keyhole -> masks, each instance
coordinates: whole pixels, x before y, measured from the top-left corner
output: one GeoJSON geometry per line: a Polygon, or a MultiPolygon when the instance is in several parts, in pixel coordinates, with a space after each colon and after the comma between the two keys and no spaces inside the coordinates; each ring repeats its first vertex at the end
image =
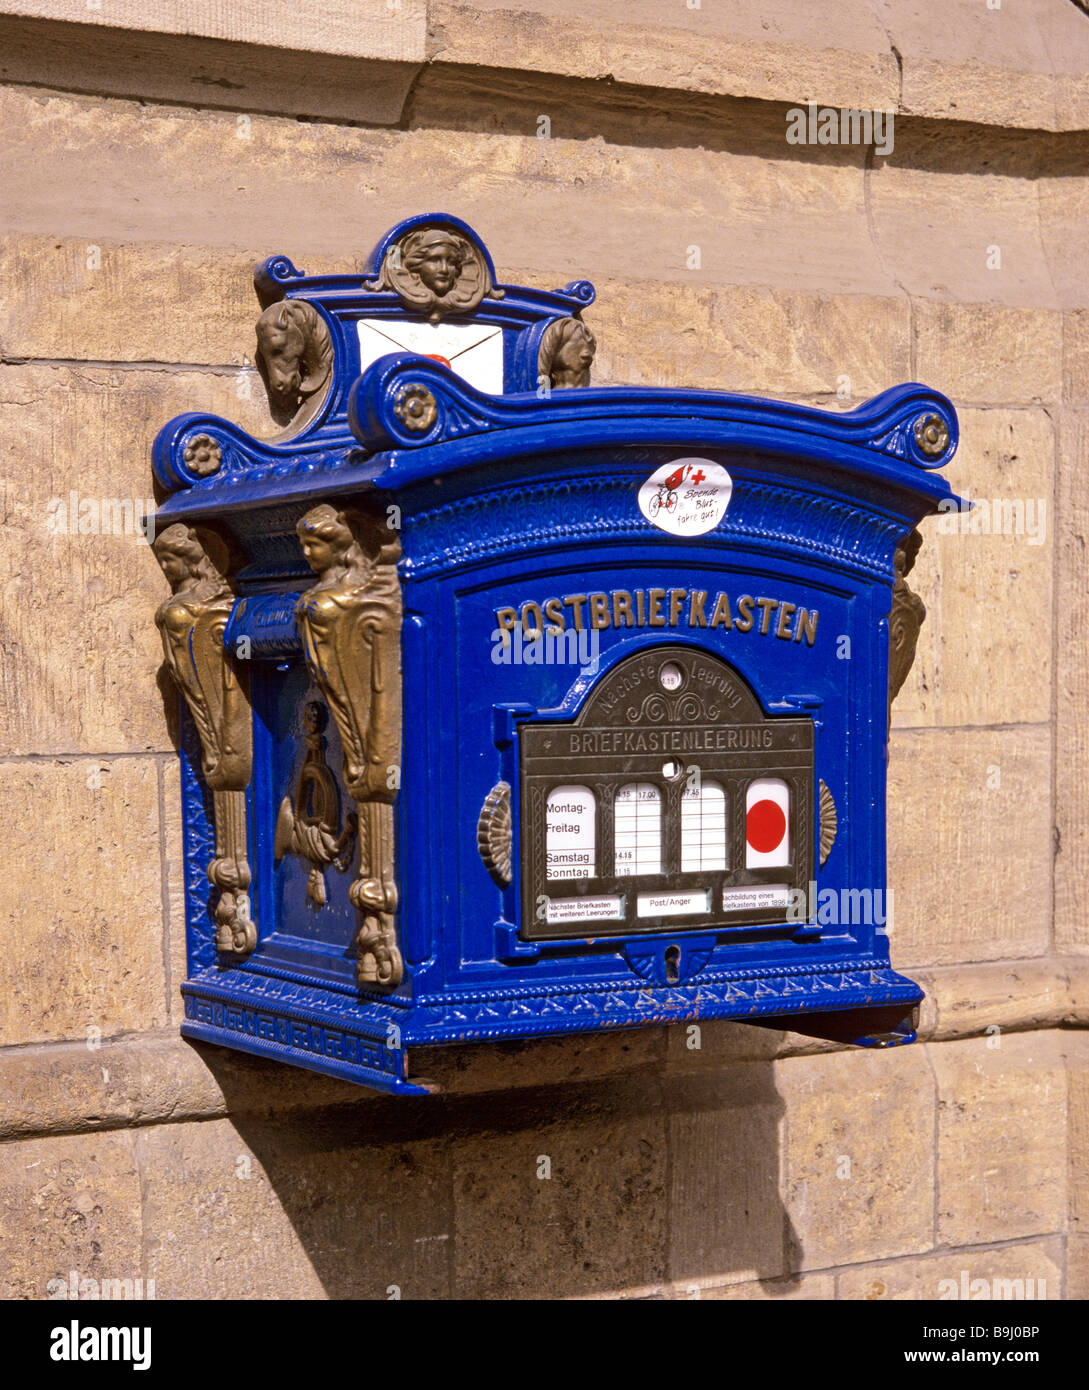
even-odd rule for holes
{"type": "Polygon", "coordinates": [[[666,950],[664,955],[667,983],[677,983],[679,979],[679,966],[681,954],[680,947],[676,945],[671,945],[666,950]]]}

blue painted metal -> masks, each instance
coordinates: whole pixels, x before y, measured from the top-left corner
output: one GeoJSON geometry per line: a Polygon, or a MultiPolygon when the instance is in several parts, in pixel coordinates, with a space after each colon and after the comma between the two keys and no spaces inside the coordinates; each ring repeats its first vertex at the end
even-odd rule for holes
{"type": "MultiPolygon", "coordinates": [[[[896,548],[922,517],[954,498],[940,470],[957,448],[957,416],[945,396],[909,383],[842,414],[722,392],[636,388],[537,389],[537,348],[546,324],[592,303],[594,289],[582,281],[550,294],[506,285],[503,299],[486,299],[472,318],[503,327],[505,395],[485,396],[435,360],[397,352],[360,369],[354,323],[361,317],[409,318],[396,295],[369,287],[385,249],[411,225],[453,223],[488,256],[474,232],[452,218],[430,214],[392,229],[361,276],[303,276],[282,256],[265,261],[256,276],[261,299],[305,298],[327,318],[334,341],[334,379],[326,404],[297,436],[262,442],[218,417],[193,412],[170,421],[154,444],[155,473],[167,496],[156,523],[212,521],[230,530],[247,557],[225,641],[250,637],[255,724],[255,774],[248,795],[257,951],[228,969],[217,962],[206,866],[212,850],[211,806],[188,713],[181,713],[189,961],[183,1033],[404,1095],[428,1090],[408,1077],[410,1047],[727,1017],[875,1046],[911,1041],[920,988],[892,970],[881,923],[822,924],[815,910],[793,926],[673,925],[624,937],[528,940],[521,914],[520,729],[574,720],[598,682],[630,656],[667,644],[723,659],[756,696],[765,715],[814,720],[814,777],[827,784],[839,814],[836,843],[813,877],[817,891],[884,893],[888,630],[896,548]],[[316,914],[303,903],[299,860],[273,861],[275,812],[297,773],[298,719],[309,685],[293,617],[296,596],[313,581],[293,534],[297,518],[318,500],[368,497],[399,508],[402,526],[404,744],[397,822],[400,939],[406,978],[393,993],[358,990],[351,971],[354,912],[332,874],[329,906],[316,914]],[[559,597],[686,591],[675,626],[590,627],[599,643],[597,668],[497,663],[497,612],[559,597]],[[664,462],[696,455],[728,469],[734,490],[720,525],[700,537],[669,536],[645,518],[637,505],[638,488],[664,462]],[[477,853],[477,821],[486,796],[501,779],[513,787],[513,882],[500,888],[477,853]],[[736,620],[741,595],[766,596],[820,613],[813,641],[782,640],[736,620]],[[422,433],[406,428],[394,406],[407,385],[426,387],[435,400],[435,421],[422,433]],[[198,478],[184,461],[185,445],[196,433],[213,436],[224,456],[216,475],[198,478]],[[727,592],[733,626],[703,627],[694,594],[727,592]],[[944,422],[949,442],[936,458],[919,449],[914,424],[930,414],[944,422]]],[[[816,865],[817,808],[802,821],[816,865]]],[[[329,768],[339,769],[339,746],[330,727],[329,768]]]]}

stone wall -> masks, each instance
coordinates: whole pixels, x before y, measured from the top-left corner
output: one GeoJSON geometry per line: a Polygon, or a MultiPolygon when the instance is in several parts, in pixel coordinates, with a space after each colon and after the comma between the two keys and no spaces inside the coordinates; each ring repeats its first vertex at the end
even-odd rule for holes
{"type": "Polygon", "coordinates": [[[177,5],[121,0],[85,13],[59,0],[1,2],[0,435],[3,516],[0,779],[7,812],[0,896],[0,1288],[9,1297],[45,1298],[52,1278],[154,1279],[158,1297],[541,1297],[934,1298],[946,1279],[1045,1280],[1047,1297],[1089,1297],[1089,739],[1089,651],[1084,610],[1089,570],[1089,15],[1071,1],[817,0],[688,8],[682,0],[513,0],[519,7],[416,0],[177,5]],[[875,1056],[737,1024],[704,1023],[696,1051],[685,1028],[435,1052],[419,1068],[445,1088],[433,1100],[396,1100],[178,1038],[184,936],[177,773],[152,616],[165,584],[140,536],[51,532],[58,499],[150,497],[149,443],[166,418],[205,408],[272,432],[253,362],[253,262],[281,250],[310,272],[357,269],[379,233],[417,210],[452,211],[480,230],[504,279],[542,285],[594,280],[599,382],[705,385],[844,408],[897,381],[918,379],[951,395],[963,421],[951,481],[974,498],[1032,501],[1037,533],[944,535],[932,519],[913,580],[929,609],[914,670],[896,705],[890,762],[889,867],[896,898],[892,960],[928,988],[920,1045],[875,1056]],[[803,102],[896,111],[894,149],[787,144],[787,111],[803,102]]]}

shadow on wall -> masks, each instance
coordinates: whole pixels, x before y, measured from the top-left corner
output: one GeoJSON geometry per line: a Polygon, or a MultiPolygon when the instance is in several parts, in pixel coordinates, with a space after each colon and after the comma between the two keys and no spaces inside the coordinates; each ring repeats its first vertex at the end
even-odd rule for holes
{"type": "MultiPolygon", "coordinates": [[[[772,1058],[783,1035],[730,1023],[702,1024],[701,1051],[687,1052],[687,1025],[617,1035],[484,1045],[426,1057],[454,1093],[425,1099],[375,1097],[272,1116],[255,1112],[255,1080],[273,1064],[232,1058],[217,1048],[199,1047],[231,1104],[245,1110],[230,1122],[268,1181],[271,1203],[256,1221],[293,1230],[268,1231],[267,1282],[253,1278],[254,1296],[368,1299],[546,1299],[626,1292],[647,1296],[700,1297],[716,1286],[760,1281],[768,1297],[788,1295],[796,1285],[783,1276],[798,1264],[798,1242],[780,1197],[782,1102],[774,1084],[772,1058]],[[286,1266],[285,1238],[309,1259],[314,1275],[285,1289],[274,1271],[286,1266]],[[613,1075],[576,1079],[611,1055],[613,1075]],[[504,1076],[521,1082],[518,1090],[498,1090],[504,1076]],[[548,1084],[525,1086],[527,1069],[548,1084]]],[[[163,1296],[214,1297],[191,1262],[191,1288],[163,1291],[163,1296]]],[[[262,1231],[246,1232],[241,1245],[262,1245],[262,1231]]]]}

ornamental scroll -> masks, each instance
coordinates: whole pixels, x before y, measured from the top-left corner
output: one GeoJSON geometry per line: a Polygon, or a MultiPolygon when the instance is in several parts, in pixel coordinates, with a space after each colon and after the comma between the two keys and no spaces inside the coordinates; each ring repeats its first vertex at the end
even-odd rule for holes
{"type": "Polygon", "coordinates": [[[396,987],[403,977],[403,961],[396,943],[397,892],[394,874],[394,806],[400,781],[402,721],[400,633],[403,602],[397,568],[401,543],[379,515],[323,503],[304,514],[296,529],[307,560],[319,581],[301,595],[295,613],[309,671],[332,711],[342,741],[344,781],[359,810],[359,872],[348,897],[363,919],[358,933],[356,979],[360,986],[396,987]]]}
{"type": "Polygon", "coordinates": [[[214,795],[215,856],[207,868],[208,878],[220,892],[215,911],[218,951],[243,959],[257,946],[257,930],[250,917],[249,891],[251,875],[247,857],[246,792],[252,769],[252,722],[247,675],[234,664],[224,645],[224,634],[235,598],[227,581],[228,547],[213,530],[174,523],[153,542],[154,552],[173,591],[156,612],[167,667],[186,701],[200,736],[204,780],[214,795]]]}

